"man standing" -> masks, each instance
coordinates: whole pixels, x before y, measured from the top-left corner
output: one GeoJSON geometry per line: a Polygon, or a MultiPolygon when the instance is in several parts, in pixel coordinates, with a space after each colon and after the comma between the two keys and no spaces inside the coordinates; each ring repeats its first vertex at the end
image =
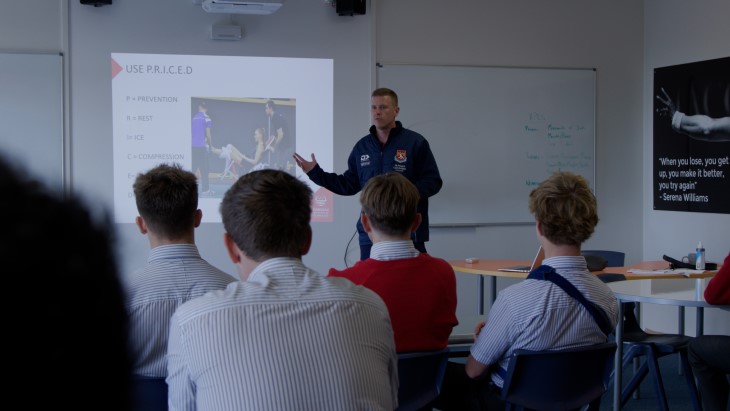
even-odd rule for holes
{"type": "Polygon", "coordinates": [[[212,290],[223,289],[236,278],[211,265],[200,256],[194,240],[194,230],[201,222],[202,212],[198,207],[198,187],[195,175],[178,165],[161,164],[137,176],[133,188],[139,215],[135,221],[140,233],[147,236],[151,247],[147,264],[132,275],[128,286],[127,307],[130,317],[130,350],[133,356],[135,375],[145,377],[165,377],[167,373],[166,355],[170,318],[176,309],[185,302],[212,290]]]}
{"type": "Polygon", "coordinates": [[[265,169],[248,173],[240,177],[225,194],[220,209],[225,232],[224,243],[230,258],[237,268],[241,281],[230,284],[225,290],[210,293],[181,305],[173,317],[168,348],[168,365],[169,404],[172,410],[321,410],[344,411],[396,409],[398,390],[397,359],[387,307],[373,291],[341,278],[328,278],[306,267],[301,260],[311,246],[312,232],[310,225],[312,192],[308,185],[283,170],[265,169]]]}
{"type": "Polygon", "coordinates": [[[211,145],[211,131],[212,121],[207,113],[207,106],[205,101],[200,100],[198,104],[198,112],[192,117],[192,169],[195,174],[199,176],[201,187],[201,195],[206,196],[214,194],[209,187],[209,162],[208,155],[211,145]]]}
{"type": "MultiPolygon", "coordinates": [[[[408,178],[418,189],[420,196],[418,211],[422,217],[422,222],[412,236],[412,240],[417,250],[426,253],[425,243],[429,237],[428,198],[438,193],[443,184],[435,159],[428,142],[422,135],[403,127],[400,121],[395,121],[399,111],[397,94],[392,90],[385,88],[378,88],[371,93],[371,115],[373,123],[368,134],[358,141],[349,155],[347,170],[342,174],[326,172],[319,166],[313,153],[309,162],[296,152],[294,158],[296,162],[314,183],[339,195],[353,195],[359,192],[371,177],[390,171],[396,171],[408,178]]],[[[362,261],[369,257],[372,243],[358,218],[357,225],[362,261]]]]}

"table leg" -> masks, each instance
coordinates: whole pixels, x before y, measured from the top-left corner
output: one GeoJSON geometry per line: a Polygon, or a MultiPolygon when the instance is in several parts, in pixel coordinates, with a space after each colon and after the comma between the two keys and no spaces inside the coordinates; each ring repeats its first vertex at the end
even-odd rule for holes
{"type": "Polygon", "coordinates": [[[696,336],[700,336],[703,335],[704,329],[703,331],[704,325],[704,307],[697,307],[696,310],[696,336]]]}
{"type": "MultiPolygon", "coordinates": [[[[641,304],[637,301],[634,306],[634,315],[641,324],[641,304]]],[[[635,373],[639,371],[640,365],[640,360],[638,356],[633,359],[633,372],[635,373]]],[[[640,384],[635,390],[632,395],[632,399],[640,399],[641,393],[641,386],[640,384]]]]}
{"type": "Polygon", "coordinates": [[[685,333],[685,307],[680,305],[679,307],[678,305],[678,334],[684,335],[685,333]]]}
{"type": "Polygon", "coordinates": [[[478,315],[483,315],[484,313],[484,277],[483,275],[479,275],[478,282],[478,315]]]}
{"type": "MultiPolygon", "coordinates": [[[[485,311],[484,294],[484,275],[480,275],[478,281],[478,296],[477,294],[478,302],[478,315],[484,315],[485,311]]],[[[489,294],[490,308],[494,303],[496,296],[497,280],[496,276],[490,276],[490,289],[489,294]]]]}
{"type": "Polygon", "coordinates": [[[614,382],[613,405],[613,411],[620,411],[621,407],[622,375],[623,338],[624,314],[624,309],[621,299],[618,302],[618,323],[615,330],[616,342],[616,347],[614,371],[614,382]]]}
{"type": "MultiPolygon", "coordinates": [[[[696,336],[700,336],[703,335],[704,319],[703,311],[703,307],[696,307],[696,336]]],[[[699,302],[703,297],[702,293],[703,285],[703,279],[697,278],[695,281],[696,294],[695,297],[699,302]]]]}
{"type": "MultiPolygon", "coordinates": [[[[685,335],[685,306],[678,306],[678,334],[685,335]]],[[[682,365],[681,362],[681,358],[677,357],[678,365],[678,375],[683,375],[682,365]]]]}

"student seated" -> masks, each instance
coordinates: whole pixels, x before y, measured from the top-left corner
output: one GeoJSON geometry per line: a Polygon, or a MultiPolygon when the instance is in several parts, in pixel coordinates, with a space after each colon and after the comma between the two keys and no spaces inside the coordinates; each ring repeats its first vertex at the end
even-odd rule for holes
{"type": "Polygon", "coordinates": [[[51,410],[55,409],[128,411],[131,405],[130,388],[131,363],[127,348],[128,326],[122,285],[119,276],[111,228],[114,224],[106,218],[95,219],[87,206],[78,197],[54,192],[23,170],[12,166],[0,157],[0,191],[4,197],[0,204],[0,213],[5,217],[0,235],[0,258],[5,264],[3,269],[4,285],[7,292],[17,294],[15,298],[8,296],[6,322],[3,327],[7,353],[16,358],[6,362],[4,369],[9,382],[5,383],[4,390],[22,404],[21,409],[51,410]]]}
{"type": "Polygon", "coordinates": [[[421,214],[417,212],[419,193],[414,184],[396,171],[370,178],[360,195],[360,202],[362,206],[361,223],[373,243],[369,259],[359,261],[352,267],[342,270],[330,269],[329,276],[347,278],[357,284],[363,285],[378,293],[387,305],[393,327],[397,352],[428,351],[446,348],[453,327],[459,323],[456,317],[457,296],[454,270],[447,261],[420,252],[415,248],[411,237],[421,222],[421,214]]]}
{"type": "MultiPolygon", "coordinates": [[[[726,411],[730,405],[730,383],[728,379],[730,372],[730,335],[702,335],[694,338],[688,348],[688,357],[697,381],[703,405],[705,411],[726,411]]],[[[730,252],[718,271],[709,282],[704,293],[705,300],[711,304],[730,304],[730,252]]]]}
{"type": "Polygon", "coordinates": [[[504,409],[501,393],[504,375],[508,367],[510,357],[516,349],[543,350],[558,350],[606,342],[618,320],[618,307],[616,299],[610,288],[588,270],[586,260],[581,254],[581,246],[592,234],[598,221],[596,200],[585,178],[571,172],[556,172],[534,189],[529,195],[528,206],[535,218],[537,238],[545,253],[543,265],[531,272],[527,279],[500,291],[485,321],[479,322],[475,327],[476,338],[463,369],[452,365],[447,372],[441,396],[435,406],[442,410],[491,410],[504,409]],[[549,279],[553,276],[562,277],[599,310],[595,318],[581,303],[549,279]]]}
{"type": "Polygon", "coordinates": [[[173,315],[168,348],[168,368],[169,404],[173,410],[367,410],[394,410],[397,405],[398,381],[397,362],[392,329],[386,306],[378,295],[345,279],[325,277],[305,266],[301,260],[311,246],[312,232],[310,225],[312,192],[307,184],[283,170],[266,169],[248,173],[239,178],[226,193],[220,206],[224,230],[224,244],[230,258],[236,267],[241,280],[231,284],[224,290],[212,292],[183,304],[173,315]]]}
{"type": "Polygon", "coordinates": [[[198,207],[198,185],[195,175],[176,164],[160,164],[138,175],[132,185],[138,212],[135,222],[140,233],[147,236],[150,246],[147,263],[131,274],[127,286],[127,307],[130,317],[130,347],[133,357],[135,375],[145,377],[167,377],[166,355],[170,318],[177,308],[185,302],[213,290],[222,289],[237,279],[215,267],[202,258],[195,243],[195,229],[201,224],[202,212],[198,207]]]}

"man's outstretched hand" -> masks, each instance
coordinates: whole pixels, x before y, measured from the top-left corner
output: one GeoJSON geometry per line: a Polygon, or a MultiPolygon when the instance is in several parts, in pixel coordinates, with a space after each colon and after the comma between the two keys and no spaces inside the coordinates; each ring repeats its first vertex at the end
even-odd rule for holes
{"type": "Polygon", "coordinates": [[[311,161],[308,161],[303,157],[296,152],[293,157],[297,165],[306,173],[310,171],[317,165],[317,161],[313,152],[311,155],[311,161]]]}

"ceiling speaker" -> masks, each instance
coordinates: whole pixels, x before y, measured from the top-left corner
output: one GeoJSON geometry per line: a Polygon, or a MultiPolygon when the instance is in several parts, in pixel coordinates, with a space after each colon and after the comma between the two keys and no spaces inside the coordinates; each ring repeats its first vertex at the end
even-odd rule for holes
{"type": "Polygon", "coordinates": [[[364,15],[366,11],[366,0],[335,0],[335,5],[336,11],[340,16],[344,16],[348,15],[351,16],[356,14],[360,15],[364,15]]]}
{"type": "Polygon", "coordinates": [[[110,5],[112,4],[112,0],[80,0],[81,5],[92,5],[95,7],[99,7],[105,5],[110,5]]]}

